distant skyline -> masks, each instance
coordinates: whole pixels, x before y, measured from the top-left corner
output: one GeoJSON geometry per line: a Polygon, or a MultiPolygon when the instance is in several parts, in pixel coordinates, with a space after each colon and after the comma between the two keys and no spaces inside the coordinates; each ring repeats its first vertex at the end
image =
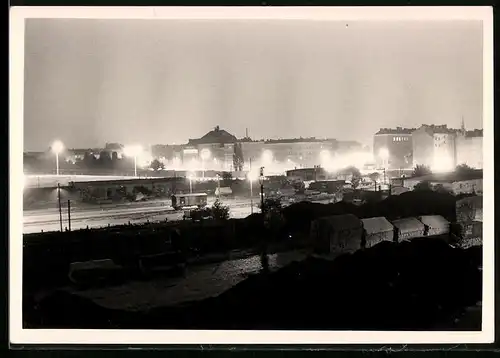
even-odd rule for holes
{"type": "Polygon", "coordinates": [[[478,21],[426,21],[376,22],[254,21],[116,20],[30,19],[26,21],[25,46],[24,147],[26,151],[46,150],[55,138],[62,140],[67,147],[81,148],[99,147],[108,142],[151,144],[181,144],[205,134],[217,125],[240,138],[244,137],[246,127],[252,139],[310,137],[358,141],[366,145],[372,145],[373,134],[383,127],[418,127],[422,124],[446,124],[459,129],[463,118],[468,129],[482,128],[483,74],[482,23],[478,21]]]}

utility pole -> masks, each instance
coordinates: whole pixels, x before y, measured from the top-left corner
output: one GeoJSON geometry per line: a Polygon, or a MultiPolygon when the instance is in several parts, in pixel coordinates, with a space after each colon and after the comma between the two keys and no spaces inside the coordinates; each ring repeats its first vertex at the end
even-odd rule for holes
{"type": "Polygon", "coordinates": [[[68,228],[70,232],[71,230],[71,217],[70,200],[68,200],[68,228]]]}
{"type": "MultiPolygon", "coordinates": [[[[269,262],[267,254],[268,249],[267,244],[267,237],[261,237],[261,252],[260,254],[261,264],[263,272],[267,274],[269,271],[269,262]]],[[[260,177],[259,177],[261,188],[261,210],[264,227],[266,226],[265,210],[264,203],[264,167],[260,167],[260,177]]]]}
{"type": "Polygon", "coordinates": [[[61,197],[61,192],[60,185],[58,182],[57,186],[58,190],[58,203],[59,211],[60,227],[60,231],[63,232],[62,217],[61,197]]]}
{"type": "Polygon", "coordinates": [[[217,179],[217,199],[220,200],[220,175],[218,174],[216,175],[217,179]]]}
{"type": "Polygon", "coordinates": [[[261,167],[260,169],[260,173],[261,197],[261,211],[263,215],[264,213],[264,184],[263,186],[264,180],[264,167],[261,167]]]}
{"type": "MultiPolygon", "coordinates": [[[[253,214],[253,179],[251,174],[252,172],[252,161],[250,157],[249,159],[249,172],[250,190],[250,200],[251,210],[251,214],[253,214]]],[[[248,128],[247,130],[247,138],[248,136],[248,128]]]]}

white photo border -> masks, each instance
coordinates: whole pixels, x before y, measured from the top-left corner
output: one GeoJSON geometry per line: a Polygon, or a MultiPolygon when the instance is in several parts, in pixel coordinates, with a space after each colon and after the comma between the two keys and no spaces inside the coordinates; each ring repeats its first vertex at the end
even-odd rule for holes
{"type": "Polygon", "coordinates": [[[10,11],[9,86],[10,97],[9,102],[10,124],[9,128],[10,182],[10,207],[9,274],[10,344],[17,344],[232,344],[409,344],[435,344],[490,343],[494,341],[494,200],[494,155],[493,102],[493,7],[274,7],[23,7],[12,7],[10,11]],[[23,219],[22,198],[23,152],[24,44],[25,20],[30,18],[105,19],[172,19],[269,20],[353,21],[358,20],[387,21],[483,21],[483,105],[484,197],[492,200],[484,200],[483,245],[483,291],[482,330],[477,332],[376,332],[354,331],[234,331],[154,330],[64,330],[22,329],[22,231],[23,219]]]}

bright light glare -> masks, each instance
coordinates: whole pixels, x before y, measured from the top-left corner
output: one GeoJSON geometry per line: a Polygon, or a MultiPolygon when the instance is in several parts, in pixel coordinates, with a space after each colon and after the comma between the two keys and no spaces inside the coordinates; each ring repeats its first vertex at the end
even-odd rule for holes
{"type": "Polygon", "coordinates": [[[269,165],[273,160],[273,155],[272,151],[268,150],[265,150],[262,155],[262,161],[265,165],[269,165]]]}
{"type": "Polygon", "coordinates": [[[130,146],[126,146],[124,149],[124,154],[129,157],[135,157],[141,154],[143,150],[141,145],[130,145],[130,146]]]}
{"type": "Polygon", "coordinates": [[[153,160],[153,158],[151,154],[147,152],[139,152],[139,153],[137,157],[138,165],[142,167],[146,167],[150,165],[153,160]]]}
{"type": "Polygon", "coordinates": [[[174,168],[175,169],[176,169],[180,168],[182,163],[181,162],[180,158],[176,157],[172,159],[172,164],[174,168]]]}
{"type": "Polygon", "coordinates": [[[389,158],[389,152],[387,148],[381,148],[379,151],[379,155],[381,159],[386,160],[389,158]]]}
{"type": "Polygon", "coordinates": [[[434,172],[448,172],[453,171],[454,167],[453,158],[449,155],[444,154],[440,155],[437,155],[434,157],[433,164],[430,169],[434,172]]]}
{"type": "Polygon", "coordinates": [[[58,140],[57,140],[55,141],[54,141],[51,147],[51,150],[56,154],[58,154],[62,152],[64,148],[64,146],[62,142],[58,140]]]}
{"type": "Polygon", "coordinates": [[[207,160],[211,157],[211,153],[209,149],[205,148],[206,149],[202,149],[200,155],[201,159],[205,161],[206,160],[207,160]]]}
{"type": "Polygon", "coordinates": [[[331,171],[335,168],[333,168],[334,162],[331,157],[331,153],[327,150],[322,150],[320,153],[320,163],[323,168],[329,171],[331,171]]]}
{"type": "Polygon", "coordinates": [[[254,169],[254,170],[249,171],[247,175],[248,180],[252,182],[257,180],[259,177],[259,171],[254,169]]]}
{"type": "Polygon", "coordinates": [[[320,153],[320,158],[322,162],[326,162],[329,161],[331,156],[329,151],[327,150],[322,150],[320,153]]]}

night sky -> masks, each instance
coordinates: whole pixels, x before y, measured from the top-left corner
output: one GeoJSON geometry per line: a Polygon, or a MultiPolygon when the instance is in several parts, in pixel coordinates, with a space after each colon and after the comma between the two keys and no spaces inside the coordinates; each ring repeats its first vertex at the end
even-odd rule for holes
{"type": "Polygon", "coordinates": [[[61,139],[67,147],[84,148],[103,146],[107,142],[151,144],[180,144],[204,134],[217,125],[242,138],[247,127],[251,138],[326,137],[372,143],[372,136],[380,127],[417,126],[423,123],[433,123],[459,127],[463,115],[467,127],[482,128],[482,27],[479,21],[358,22],[264,21],[96,20],[30,19],[26,21],[25,59],[24,150],[45,150],[54,139],[61,139]]]}

